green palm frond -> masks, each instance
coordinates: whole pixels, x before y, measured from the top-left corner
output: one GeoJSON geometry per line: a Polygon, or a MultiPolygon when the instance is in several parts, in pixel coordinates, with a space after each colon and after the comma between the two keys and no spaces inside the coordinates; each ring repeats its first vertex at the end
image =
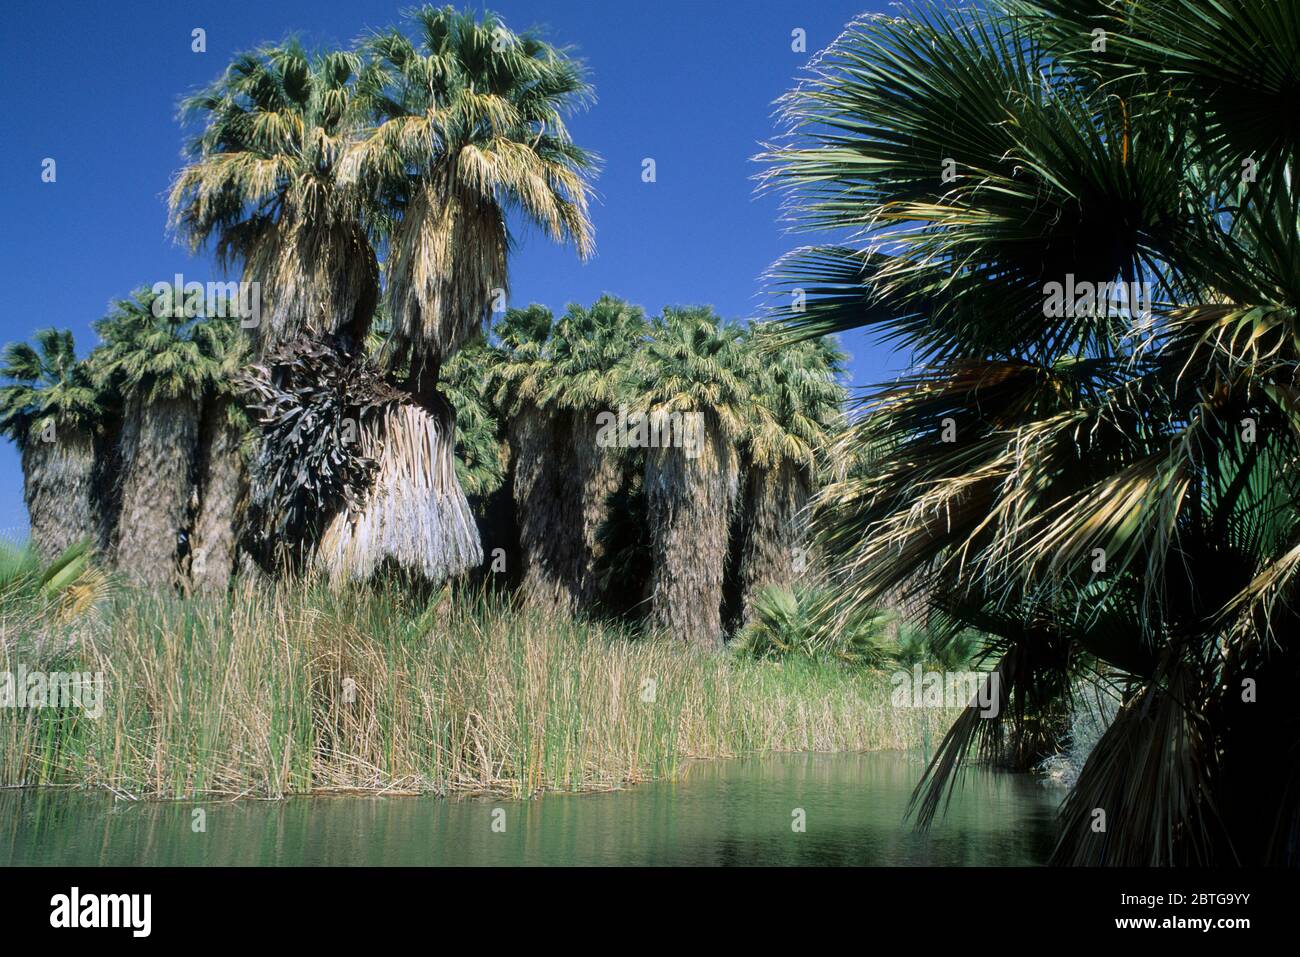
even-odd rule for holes
{"type": "Polygon", "coordinates": [[[406,14],[414,38],[396,28],[371,35],[362,46],[367,61],[356,82],[357,103],[368,120],[342,158],[341,179],[366,199],[386,249],[395,361],[403,367],[411,357],[445,359],[484,327],[494,300],[506,290],[507,213],[515,210],[557,242],[571,243],[584,258],[593,250],[593,233],[587,210],[595,157],[574,144],[565,127],[564,115],[591,99],[581,62],[534,35],[510,32],[500,17],[425,6],[406,14]]]}
{"type": "Polygon", "coordinates": [[[129,297],[115,301],[109,314],[94,324],[102,342],[92,356],[91,364],[99,383],[123,397],[137,395],[145,402],[182,397],[201,397],[213,388],[229,388],[229,378],[241,367],[243,353],[237,320],[195,318],[182,309],[167,309],[154,291],[141,287],[129,297]]]}
{"type": "Polygon", "coordinates": [[[1263,675],[1292,688],[1294,613],[1300,593],[1300,332],[1300,194],[1294,185],[1296,123],[1285,103],[1297,88],[1297,7],[1240,0],[1066,3],[1012,0],[948,13],[923,2],[904,18],[866,17],[852,24],[782,105],[791,136],[768,151],[767,187],[786,190],[796,226],[842,232],[843,241],[795,251],[771,270],[778,314],[796,336],[865,327],[914,356],[913,369],[870,394],[837,443],[871,452],[871,468],[849,468],[817,501],[821,543],[848,592],[840,614],[895,596],[917,601],[996,638],[990,648],[1009,716],[989,723],[970,710],[945,741],[916,797],[921,820],[931,819],[966,755],[1029,754],[1048,744],[1079,672],[1099,662],[1129,684],[1131,698],[1081,775],[1064,824],[1079,829],[1089,809],[1122,800],[1128,825],[1101,846],[1073,830],[1062,840],[1059,859],[1101,863],[1197,863],[1216,856],[1300,860],[1294,833],[1272,846],[1254,830],[1294,818],[1300,797],[1239,754],[1295,746],[1285,723],[1261,724],[1238,712],[1237,689],[1263,675]],[[1053,308],[1048,292],[1073,282],[1146,284],[1140,300],[1125,296],[1103,311],[1089,298],[1053,308]],[[1181,751],[1153,761],[1156,732],[1177,736],[1181,751]],[[1106,31],[1107,50],[1090,48],[1094,28],[1106,31]]]}
{"type": "Polygon", "coordinates": [[[454,410],[456,418],[456,466],[458,479],[466,494],[472,496],[487,496],[501,486],[505,476],[505,467],[501,447],[501,428],[488,394],[491,354],[485,341],[479,340],[464,347],[442,368],[439,386],[454,410]]]}
{"type": "Polygon", "coordinates": [[[754,390],[761,413],[752,415],[748,439],[750,460],[759,467],[775,468],[783,461],[790,461],[811,472],[815,469],[818,458],[828,454],[835,434],[843,424],[843,409],[848,394],[838,380],[846,356],[827,338],[790,341],[781,336],[777,325],[764,323],[751,326],[745,332],[744,345],[755,354],[758,376],[754,390]]]}
{"type": "Polygon", "coordinates": [[[79,429],[92,429],[98,426],[103,416],[106,398],[95,380],[87,363],[77,358],[72,333],[49,328],[34,333],[35,346],[23,342],[9,343],[0,356],[0,377],[8,381],[0,387],[0,433],[20,443],[25,442],[32,431],[40,431],[49,422],[79,429]]]}
{"type": "Polygon", "coordinates": [[[650,323],[648,341],[636,356],[628,376],[626,391],[632,404],[648,414],[702,413],[729,441],[739,441],[746,432],[752,411],[752,384],[757,378],[758,364],[756,355],[743,347],[743,328],[723,321],[708,307],[668,307],[650,323]]]}

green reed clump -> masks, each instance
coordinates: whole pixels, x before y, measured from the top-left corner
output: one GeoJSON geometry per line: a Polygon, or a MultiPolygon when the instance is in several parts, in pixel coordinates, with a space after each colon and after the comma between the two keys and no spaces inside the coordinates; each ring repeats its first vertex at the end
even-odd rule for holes
{"type": "Polygon", "coordinates": [[[104,712],[97,720],[76,709],[0,709],[0,785],[53,784],[105,788],[134,796],[176,798],[207,794],[276,798],[310,791],[499,792],[519,796],[546,790],[602,789],[673,774],[685,760],[767,750],[867,750],[917,747],[947,727],[951,713],[890,707],[887,676],[817,660],[758,661],[703,652],[666,638],[645,638],[623,627],[517,608],[500,598],[442,590],[425,596],[393,585],[338,591],[300,584],[243,588],[232,597],[187,599],[115,589],[88,615],[69,621],[33,608],[0,603],[0,671],[26,668],[104,673],[104,712]]]}

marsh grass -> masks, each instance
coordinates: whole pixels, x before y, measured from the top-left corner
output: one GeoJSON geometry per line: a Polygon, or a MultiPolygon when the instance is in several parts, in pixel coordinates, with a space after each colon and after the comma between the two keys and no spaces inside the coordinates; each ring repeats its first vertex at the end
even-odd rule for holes
{"type": "Polygon", "coordinates": [[[925,747],[952,722],[951,711],[891,708],[887,676],[818,660],[756,661],[704,651],[611,626],[515,608],[496,598],[445,591],[421,598],[399,588],[329,590],[300,585],[275,589],[249,587],[229,598],[183,599],[116,590],[94,616],[63,625],[20,604],[0,602],[0,670],[33,669],[105,673],[104,714],[96,720],[77,710],[0,708],[0,786],[63,785],[107,789],[137,798],[181,798],[205,795],[269,798],[323,791],[488,792],[525,796],[541,791],[605,789],[675,774],[685,761],[767,750],[853,751],[925,747]]]}

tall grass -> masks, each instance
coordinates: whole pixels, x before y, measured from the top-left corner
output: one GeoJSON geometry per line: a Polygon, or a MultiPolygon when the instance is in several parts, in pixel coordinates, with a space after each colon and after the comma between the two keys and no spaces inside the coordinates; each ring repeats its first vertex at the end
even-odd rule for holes
{"type": "Polygon", "coordinates": [[[641,637],[616,627],[515,609],[501,600],[442,592],[422,599],[398,588],[352,588],[339,594],[303,585],[273,589],[248,587],[232,598],[191,600],[118,590],[105,599],[97,615],[68,624],[12,602],[0,602],[0,671],[26,668],[105,673],[105,710],[97,720],[75,709],[0,709],[0,785],[56,784],[106,788],[132,796],[162,798],[219,795],[270,798],[314,791],[501,792],[520,797],[543,790],[596,790],[673,774],[685,760],[767,750],[869,750],[917,747],[943,733],[952,712],[891,708],[886,676],[816,660],[757,661],[696,651],[679,642],[641,637]]]}

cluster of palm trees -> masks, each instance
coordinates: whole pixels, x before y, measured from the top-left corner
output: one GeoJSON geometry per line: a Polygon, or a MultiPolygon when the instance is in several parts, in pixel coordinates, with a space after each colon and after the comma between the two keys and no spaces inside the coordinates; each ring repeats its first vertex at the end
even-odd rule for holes
{"type": "MultiPolygon", "coordinates": [[[[1062,743],[1081,680],[1113,683],[1124,704],[1090,755],[1063,810],[1059,862],[1137,864],[1300,862],[1300,728],[1292,706],[1300,681],[1300,195],[1294,98],[1300,86],[1300,6],[1288,0],[1001,0],[948,12],[923,0],[904,15],[854,21],[782,105],[792,135],[766,152],[769,186],[785,191],[803,226],[850,237],[794,251],[772,269],[783,323],[736,326],[697,306],[653,315],[610,296],[556,317],[540,306],[504,311],[510,215],[587,255],[593,248],[587,201],[594,158],[571,141],[562,119],[590,96],[578,62],[495,19],[427,7],[352,50],[310,55],[291,42],[242,56],[187,108],[201,126],[169,198],[176,228],[196,249],[206,245],[264,295],[256,328],[156,308],[148,291],[118,303],[97,328],[103,343],[79,362],[69,334],[49,331],[6,350],[0,426],[21,445],[34,541],[49,554],[90,537],[127,573],[153,584],[223,587],[233,571],[315,569],[343,581],[392,566],[438,582],[474,569],[508,578],[530,603],[642,617],[653,627],[707,646],[760,609],[803,622],[805,609],[765,593],[816,561],[828,619],[857,632],[881,603],[925,609],[935,635],[985,634],[997,711],[971,708],[946,736],[917,795],[923,821],[932,817],[970,754],[1031,766],[1062,743]],[[838,354],[823,336],[862,326],[911,352],[913,369],[869,398],[862,416],[843,422],[838,354]],[[608,414],[627,410],[647,421],[690,421],[689,441],[609,441],[608,414]],[[1061,301],[1060,290],[1122,288],[1129,294],[1061,301]],[[821,534],[806,542],[808,503],[821,534]]],[[[799,644],[818,647],[827,634],[818,620],[799,644]]]]}
{"type": "Polygon", "coordinates": [[[806,568],[806,505],[831,466],[825,454],[842,425],[843,388],[837,382],[843,357],[825,340],[782,344],[769,326],[727,324],[706,307],[666,308],[656,317],[609,295],[586,308],[572,304],[558,320],[541,305],[507,312],[490,339],[460,354],[447,370],[457,408],[487,410],[459,416],[461,459],[476,461],[484,475],[471,483],[483,498],[485,521],[503,513],[491,498],[496,476],[514,504],[517,528],[484,532],[485,543],[513,554],[517,537],[520,587],[529,601],[647,617],[653,627],[702,646],[720,644],[726,628],[746,620],[761,589],[792,583],[806,568]],[[612,427],[615,416],[647,425],[642,436],[612,427]],[[686,424],[679,432],[649,429],[654,422],[686,424]],[[490,454],[494,438],[501,457],[490,454]]]}
{"type": "Polygon", "coordinates": [[[10,381],[0,390],[0,429],[20,447],[33,544],[49,560],[81,541],[90,543],[142,584],[172,585],[183,579],[203,587],[228,581],[237,548],[233,517],[245,477],[240,451],[249,430],[231,383],[245,352],[236,328],[224,323],[187,319],[183,311],[155,310],[155,293],[143,289],[115,303],[110,313],[95,325],[102,342],[87,358],[78,360],[71,332],[48,329],[36,333],[35,344],[13,343],[4,350],[0,374],[10,381]]]}
{"type": "Polygon", "coordinates": [[[587,202],[595,158],[571,141],[563,117],[591,96],[579,62],[532,35],[512,33],[496,16],[429,7],[407,13],[407,28],[377,32],[350,49],[311,54],[292,41],[238,56],[214,85],[186,99],[182,115],[197,128],[169,195],[172,226],[195,251],[208,247],[259,299],[253,323],[207,314],[195,299],[163,304],[151,289],[136,292],[96,326],[102,343],[79,362],[69,334],[50,332],[8,348],[0,424],[22,449],[34,543],[47,556],[89,537],[121,572],[146,585],[223,590],[234,573],[318,571],[336,582],[364,579],[387,567],[439,582],[484,566],[482,535],[529,600],[641,616],[686,640],[716,644],[764,585],[787,581],[803,566],[801,512],[824,467],[816,455],[840,416],[839,355],[825,343],[776,348],[774,334],[722,322],[708,308],[669,309],[656,319],[611,297],[555,319],[541,307],[504,311],[510,217],[518,217],[586,257],[594,247],[587,202]],[[599,441],[598,417],[628,407],[650,417],[699,417],[700,449],[673,444],[627,448],[599,441]]]}
{"type": "Polygon", "coordinates": [[[949,733],[918,796],[923,819],[933,814],[965,755],[1013,752],[1030,762],[1059,739],[1075,680],[1092,674],[1116,685],[1124,705],[1089,757],[1064,808],[1057,861],[1113,864],[1300,863],[1300,728],[1293,705],[1300,688],[1300,320],[1300,129],[1294,118],[1300,79],[1300,4],[1270,0],[1001,0],[952,12],[925,3],[898,17],[865,17],[852,24],[782,105],[794,136],[768,150],[770,185],[786,190],[806,227],[846,229],[852,240],[795,251],[773,270],[780,282],[807,291],[807,312],[786,318],[810,333],[873,327],[913,353],[914,369],[877,393],[843,439],[882,450],[875,468],[830,485],[818,500],[824,548],[857,607],[892,593],[911,597],[939,620],[989,633],[1003,705],[996,720],[971,711],[949,733]],[[1150,292],[1099,308],[1095,296],[1050,308],[1051,293],[1119,283],[1150,292]]]}
{"type": "MultiPolygon", "coordinates": [[[[511,310],[443,367],[441,385],[454,415],[454,466],[488,555],[481,572],[493,584],[520,588],[527,599],[576,612],[643,618],[681,638],[706,645],[720,643],[726,626],[743,624],[765,588],[792,584],[808,566],[806,505],[831,467],[825,453],[842,427],[841,355],[825,339],[779,344],[770,326],[725,324],[708,308],[667,308],[658,317],[607,295],[588,308],[573,305],[558,319],[542,306],[511,310]],[[702,414],[698,442],[637,443],[602,437],[602,423],[630,410],[648,420],[660,413],[702,414]]],[[[224,589],[244,548],[262,432],[252,426],[246,408],[258,401],[237,387],[249,353],[239,327],[228,320],[155,314],[153,292],[140,289],[96,325],[102,343],[78,361],[70,334],[46,330],[5,350],[0,422],[21,447],[34,543],[49,558],[89,538],[125,573],[147,584],[224,589]]],[[[304,512],[318,512],[320,468],[297,484],[304,512]]],[[[321,369],[310,363],[309,388],[322,389],[321,369]]],[[[372,353],[385,348],[378,334],[366,347],[372,353]]],[[[300,468],[300,456],[280,464],[300,468]]]]}
{"type": "Polygon", "coordinates": [[[311,54],[293,41],[240,55],[214,84],[185,101],[184,116],[198,128],[169,196],[172,226],[195,251],[213,245],[218,261],[260,294],[259,320],[249,331],[181,309],[152,310],[149,296],[139,293],[100,325],[103,345],[87,363],[77,363],[67,336],[10,350],[5,426],[24,448],[36,543],[47,551],[63,543],[48,531],[45,513],[77,511],[80,535],[90,529],[87,504],[50,505],[40,475],[99,468],[107,483],[86,480],[86,498],[99,497],[98,538],[125,572],[151,585],[197,578],[217,584],[228,578],[234,558],[231,506],[244,482],[250,487],[244,555],[266,571],[317,563],[335,577],[362,578],[389,558],[439,580],[477,565],[482,553],[452,463],[452,411],[437,390],[440,368],[484,323],[506,284],[507,216],[516,212],[584,255],[591,250],[587,176],[595,162],[567,136],[563,116],[590,93],[579,62],[533,36],[511,33],[498,18],[427,7],[407,14],[415,39],[397,28],[375,33],[352,49],[311,54]],[[92,379],[120,405],[121,429],[98,428],[85,390],[92,379]],[[234,454],[241,406],[259,427],[250,469],[244,472],[234,454]],[[378,356],[366,348],[380,300],[388,310],[387,335],[378,356]],[[33,429],[53,421],[64,441],[35,441],[33,429]],[[91,431],[104,440],[99,455],[90,455],[91,431]]]}

